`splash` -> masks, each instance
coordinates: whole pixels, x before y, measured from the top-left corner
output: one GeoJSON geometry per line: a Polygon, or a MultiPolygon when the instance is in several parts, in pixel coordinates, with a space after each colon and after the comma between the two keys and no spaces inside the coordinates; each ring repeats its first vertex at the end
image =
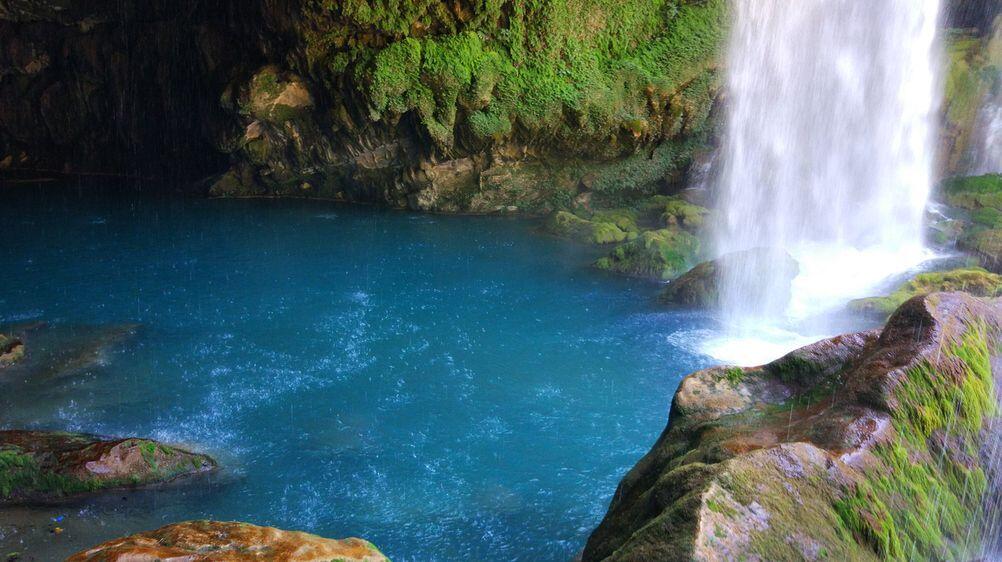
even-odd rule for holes
{"type": "Polygon", "coordinates": [[[760,247],[749,267],[728,268],[722,273],[721,302],[730,333],[727,339],[708,343],[707,352],[736,363],[759,362],[777,357],[808,339],[826,335],[826,327],[815,325],[813,333],[801,333],[798,323],[838,308],[851,298],[867,295],[889,276],[911,268],[930,256],[923,244],[923,215],[932,180],[936,94],[936,39],[940,0],[883,0],[877,3],[854,0],[736,0],[728,58],[728,121],[721,156],[723,166],[718,193],[721,217],[713,239],[719,255],[760,247]],[[791,255],[799,264],[799,272],[793,280],[777,274],[791,255]]]}

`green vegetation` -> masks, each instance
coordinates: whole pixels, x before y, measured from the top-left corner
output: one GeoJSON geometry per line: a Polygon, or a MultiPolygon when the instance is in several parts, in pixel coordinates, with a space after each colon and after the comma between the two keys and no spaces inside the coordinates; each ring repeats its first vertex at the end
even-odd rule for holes
{"type": "Polygon", "coordinates": [[[696,261],[700,251],[699,239],[688,232],[670,229],[662,229],[643,232],[637,239],[617,247],[606,257],[599,259],[595,265],[601,269],[636,276],[667,280],[677,277],[688,270],[696,261]]]}
{"type": "Polygon", "coordinates": [[[745,370],[739,367],[730,367],[724,370],[724,378],[728,380],[732,385],[736,385],[740,383],[744,380],[745,376],[745,370]]]}
{"type": "Polygon", "coordinates": [[[850,310],[887,317],[902,304],[912,297],[939,291],[963,291],[979,297],[993,297],[1002,295],[1002,276],[977,267],[973,267],[941,272],[933,272],[920,274],[901,285],[890,295],[885,297],[872,297],[851,301],[848,306],[850,310]]]}
{"type": "MultiPolygon", "coordinates": [[[[1002,175],[996,174],[968,177],[956,177],[945,180],[941,188],[949,205],[972,211],[976,211],[984,209],[991,209],[997,212],[1002,209],[1002,175]]],[[[1000,226],[998,222],[991,221],[985,225],[993,228],[1000,226]]]]}
{"type": "Polygon", "coordinates": [[[666,138],[703,129],[716,86],[715,68],[726,25],[725,0],[695,2],[680,0],[627,1],[609,0],[483,0],[466,7],[433,0],[413,0],[379,5],[363,0],[340,2],[321,0],[308,4],[308,13],[318,29],[306,35],[312,67],[337,74],[349,68],[367,96],[370,116],[374,120],[391,119],[413,110],[427,133],[440,149],[449,150],[456,142],[457,125],[476,142],[495,142],[517,135],[524,139],[562,141],[569,147],[585,138],[604,149],[629,139],[666,138]]]}
{"type": "Polygon", "coordinates": [[[960,31],[954,31],[948,36],[947,45],[948,65],[944,84],[945,136],[949,145],[942,148],[948,157],[947,169],[953,171],[964,170],[969,152],[970,138],[974,130],[979,106],[986,93],[1002,86],[999,70],[1002,65],[999,53],[994,53],[989,46],[987,38],[979,38],[960,31]]]}
{"type": "Polygon", "coordinates": [[[549,233],[584,243],[599,244],[606,244],[620,242],[628,239],[631,235],[636,236],[635,230],[624,230],[628,225],[621,220],[617,221],[618,217],[613,216],[604,221],[601,216],[592,220],[584,219],[572,213],[564,211],[559,211],[550,217],[544,225],[544,229],[549,233]]]}
{"type": "Polygon", "coordinates": [[[62,495],[92,491],[103,487],[104,483],[94,480],[83,480],[43,470],[33,456],[14,446],[6,446],[0,449],[0,501],[16,496],[23,492],[30,491],[34,493],[62,495]]]}
{"type": "Polygon", "coordinates": [[[998,272],[1002,263],[1002,176],[996,173],[975,177],[961,177],[951,178],[943,182],[941,190],[948,204],[970,212],[970,224],[965,227],[958,242],[959,246],[976,254],[984,266],[998,272]]]}
{"type": "Polygon", "coordinates": [[[977,457],[976,445],[986,417],[996,414],[997,407],[986,327],[973,325],[959,342],[945,345],[938,365],[925,363],[912,368],[893,393],[898,405],[891,414],[896,435],[891,441],[878,445],[873,451],[879,466],[869,469],[850,495],[834,504],[846,533],[866,541],[884,560],[967,560],[968,551],[979,538],[971,530],[978,520],[987,483],[983,469],[964,460],[977,457]],[[946,450],[936,450],[929,444],[936,433],[946,450]]]}

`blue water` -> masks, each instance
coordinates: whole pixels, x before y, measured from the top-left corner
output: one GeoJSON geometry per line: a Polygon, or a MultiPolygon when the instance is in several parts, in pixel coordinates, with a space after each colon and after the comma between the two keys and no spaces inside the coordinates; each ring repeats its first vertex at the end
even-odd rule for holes
{"type": "Polygon", "coordinates": [[[671,397],[681,377],[712,362],[694,350],[711,321],[695,313],[665,312],[654,301],[658,286],[610,276],[588,267],[594,251],[540,235],[531,221],[498,218],[433,216],[303,201],[221,200],[89,196],[35,188],[0,202],[0,325],[39,320],[50,323],[36,338],[39,347],[96,350],[89,359],[29,376],[0,375],[0,425],[154,437],[209,453],[223,465],[213,476],[141,493],[121,493],[44,508],[0,511],[0,547],[47,559],[120,535],[192,518],[236,519],[338,537],[361,536],[372,541],[394,560],[569,560],[580,551],[590,530],[599,522],[620,478],[648,449],[665,425],[671,397]],[[45,521],[63,514],[61,535],[45,532],[45,521]],[[109,339],[99,334],[133,322],[127,335],[109,339]]]}

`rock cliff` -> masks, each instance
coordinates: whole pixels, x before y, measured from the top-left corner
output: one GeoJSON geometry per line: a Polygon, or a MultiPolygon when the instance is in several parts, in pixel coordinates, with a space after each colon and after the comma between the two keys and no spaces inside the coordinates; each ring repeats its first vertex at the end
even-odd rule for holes
{"type": "Polygon", "coordinates": [[[980,520],[993,470],[988,427],[999,414],[997,392],[1002,309],[997,301],[983,301],[961,293],[937,293],[908,300],[894,313],[883,330],[843,335],[802,348],[770,364],[757,368],[719,367],[695,373],[682,381],[673,401],[668,426],[649,453],[624,477],[601,524],[592,534],[583,555],[583,561],[714,560],[966,560],[979,543],[980,520]]]}

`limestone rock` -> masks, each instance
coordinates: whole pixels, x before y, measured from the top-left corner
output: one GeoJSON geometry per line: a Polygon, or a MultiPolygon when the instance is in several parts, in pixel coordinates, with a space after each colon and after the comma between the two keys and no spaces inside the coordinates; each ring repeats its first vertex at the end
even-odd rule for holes
{"type": "Polygon", "coordinates": [[[196,562],[234,562],[267,560],[275,562],[389,562],[372,543],[356,538],[336,540],[305,533],[252,525],[248,523],[207,521],[183,522],[109,541],[68,557],[67,562],[118,562],[154,560],[196,562]]]}

